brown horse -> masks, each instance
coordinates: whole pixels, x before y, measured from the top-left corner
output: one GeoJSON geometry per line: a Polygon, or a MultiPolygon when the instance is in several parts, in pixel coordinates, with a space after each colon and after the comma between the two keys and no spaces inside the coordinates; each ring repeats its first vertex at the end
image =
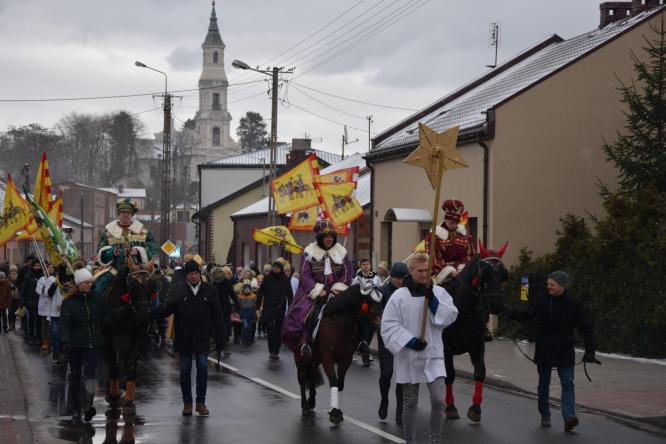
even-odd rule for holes
{"type": "Polygon", "coordinates": [[[375,286],[370,286],[362,288],[358,285],[354,285],[337,295],[332,294],[323,309],[323,315],[314,341],[315,345],[311,358],[307,360],[301,357],[299,353],[295,353],[295,360],[298,371],[298,378],[301,391],[301,401],[302,411],[305,415],[315,408],[316,387],[323,383],[321,374],[319,370],[319,363],[323,366],[328,379],[331,392],[329,420],[335,424],[339,424],[344,418],[339,405],[339,393],[343,391],[346,373],[352,361],[357,342],[357,324],[360,314],[365,311],[378,314],[381,309],[379,302],[382,298],[375,286]],[[306,398],[306,391],[309,387],[309,397],[306,398]]]}

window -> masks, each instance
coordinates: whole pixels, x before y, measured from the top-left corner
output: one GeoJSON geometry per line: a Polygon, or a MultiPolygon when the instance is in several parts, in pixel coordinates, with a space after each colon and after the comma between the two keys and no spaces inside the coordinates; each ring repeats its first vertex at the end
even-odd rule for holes
{"type": "Polygon", "coordinates": [[[220,130],[218,127],[214,127],[213,130],[212,135],[213,145],[215,146],[219,146],[220,144],[220,130]]]}
{"type": "Polygon", "coordinates": [[[614,11],[615,10],[611,9],[609,11],[609,16],[613,16],[614,15],[614,11]]]}
{"type": "Polygon", "coordinates": [[[218,93],[213,93],[213,100],[212,109],[215,110],[220,110],[220,103],[219,98],[220,100],[220,94],[218,93]]]}
{"type": "Polygon", "coordinates": [[[218,53],[219,52],[215,51],[213,53],[213,63],[217,64],[218,62],[218,53]]]}

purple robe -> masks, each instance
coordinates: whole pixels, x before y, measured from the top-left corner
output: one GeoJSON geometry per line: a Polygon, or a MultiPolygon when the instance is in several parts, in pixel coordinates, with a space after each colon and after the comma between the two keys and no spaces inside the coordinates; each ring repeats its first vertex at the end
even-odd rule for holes
{"type": "Polygon", "coordinates": [[[287,312],[282,329],[282,339],[284,344],[294,352],[298,351],[299,344],[307,333],[305,323],[314,301],[308,297],[316,284],[324,284],[324,289],[328,294],[333,284],[338,283],[351,284],[354,274],[350,259],[343,248],[337,244],[331,249],[336,248],[336,253],[345,252],[344,258],[337,258],[341,263],[335,262],[334,258],[330,257],[331,274],[325,276],[325,256],[318,261],[308,253],[317,248],[316,243],[308,246],[305,251],[301,269],[299,287],[295,297],[287,312]]]}

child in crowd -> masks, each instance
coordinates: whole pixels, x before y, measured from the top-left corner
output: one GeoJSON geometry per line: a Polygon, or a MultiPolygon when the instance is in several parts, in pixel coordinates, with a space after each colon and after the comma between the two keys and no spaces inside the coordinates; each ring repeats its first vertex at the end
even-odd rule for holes
{"type": "Polygon", "coordinates": [[[252,331],[256,314],[256,295],[252,290],[251,284],[246,283],[243,284],[241,292],[239,296],[240,308],[240,317],[243,323],[242,333],[241,338],[244,346],[249,346],[252,338],[252,331]]]}

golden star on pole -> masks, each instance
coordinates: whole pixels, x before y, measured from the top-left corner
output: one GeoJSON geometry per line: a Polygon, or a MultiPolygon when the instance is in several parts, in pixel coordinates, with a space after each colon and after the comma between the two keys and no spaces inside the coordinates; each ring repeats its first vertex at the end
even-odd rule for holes
{"type": "Polygon", "coordinates": [[[459,127],[450,128],[440,134],[423,124],[419,122],[419,146],[403,161],[408,164],[419,167],[424,168],[433,189],[436,189],[440,162],[442,162],[442,174],[447,170],[468,167],[456,148],[459,127]]]}

